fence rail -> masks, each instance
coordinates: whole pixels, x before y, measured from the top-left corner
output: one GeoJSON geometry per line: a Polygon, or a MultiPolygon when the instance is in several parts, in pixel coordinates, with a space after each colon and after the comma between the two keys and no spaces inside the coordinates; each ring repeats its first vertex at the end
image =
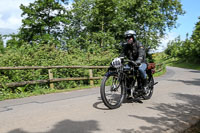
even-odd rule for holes
{"type": "MultiPolygon", "coordinates": [[[[5,87],[3,86],[10,87],[17,87],[26,85],[41,84],[45,83],[49,83],[50,88],[54,88],[54,82],[67,81],[73,81],[84,80],[88,80],[90,81],[90,85],[93,86],[94,84],[93,80],[102,79],[102,77],[93,77],[93,73],[92,69],[106,69],[109,67],[107,66],[19,66],[17,67],[0,67],[0,70],[20,70],[37,69],[48,69],[48,71],[49,79],[41,80],[28,81],[18,82],[9,83],[1,84],[0,82],[0,87],[5,87]],[[89,69],[88,73],[88,77],[82,77],[64,78],[53,78],[53,74],[51,70],[52,69],[62,69],[60,68],[75,69],[81,68],[84,69],[89,69]]],[[[156,72],[158,72],[162,71],[162,63],[158,63],[160,64],[156,64],[156,72]]]]}
{"type": "Polygon", "coordinates": [[[93,80],[101,79],[103,77],[93,77],[93,73],[92,69],[105,69],[109,67],[107,66],[19,66],[17,67],[0,67],[0,70],[20,70],[37,69],[48,69],[48,71],[49,79],[42,80],[26,81],[21,82],[17,82],[2,84],[0,82],[0,87],[5,87],[3,86],[10,87],[16,87],[23,86],[28,84],[31,85],[36,84],[40,84],[49,83],[50,87],[50,88],[54,88],[54,82],[67,81],[71,81],[86,80],[90,80],[90,85],[93,86],[94,84],[93,80]],[[73,69],[81,69],[79,68],[85,69],[89,69],[88,73],[88,77],[83,77],[65,78],[53,78],[53,74],[51,70],[52,69],[64,69],[62,68],[73,69]]]}
{"type": "Polygon", "coordinates": [[[66,68],[73,68],[77,69],[78,68],[93,69],[101,69],[108,68],[108,66],[20,66],[16,67],[0,67],[0,70],[20,70],[35,69],[51,69],[66,68]]]}

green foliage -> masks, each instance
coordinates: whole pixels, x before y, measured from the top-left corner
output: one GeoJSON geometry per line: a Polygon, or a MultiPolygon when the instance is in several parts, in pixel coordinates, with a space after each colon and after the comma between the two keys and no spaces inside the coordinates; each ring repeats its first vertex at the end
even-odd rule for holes
{"type": "Polygon", "coordinates": [[[18,40],[16,41],[21,42],[16,45],[20,46],[24,41],[28,43],[34,41],[38,43],[52,43],[57,46],[60,46],[65,49],[69,49],[73,46],[80,49],[85,49],[87,50],[90,45],[97,46],[97,45],[106,50],[112,48],[118,48],[118,43],[123,40],[123,35],[126,30],[132,29],[136,31],[138,40],[140,40],[146,47],[148,51],[150,48],[155,49],[158,45],[161,38],[164,35],[167,28],[170,29],[176,26],[176,21],[179,15],[184,14],[181,3],[177,0],[130,0],[75,0],[73,4],[72,8],[65,8],[63,2],[66,4],[69,2],[66,0],[37,0],[28,6],[21,5],[23,19],[22,22],[23,23],[19,33],[11,39],[13,41],[18,40]]]}
{"type": "Polygon", "coordinates": [[[200,17],[198,18],[199,20],[196,24],[195,26],[195,30],[193,32],[191,39],[193,45],[191,49],[192,49],[193,53],[193,56],[196,56],[197,59],[199,59],[198,61],[200,61],[200,21],[200,17]]]}
{"type": "MultiPolygon", "coordinates": [[[[192,35],[190,39],[188,39],[188,37],[183,41],[180,40],[180,37],[178,37],[174,40],[168,43],[167,49],[165,51],[166,54],[173,58],[180,58],[180,59],[185,61],[190,62],[198,63],[200,60],[200,21],[195,25],[195,28],[192,35]]],[[[200,17],[198,18],[200,19],[200,17]]]]}
{"type": "MultiPolygon", "coordinates": [[[[19,35],[21,39],[28,42],[35,41],[40,42],[42,41],[48,44],[49,40],[60,40],[61,37],[63,32],[63,26],[69,24],[69,20],[67,18],[67,11],[65,7],[59,1],[51,0],[37,0],[33,3],[32,3],[28,6],[21,5],[20,7],[23,12],[22,15],[24,18],[22,21],[22,26],[20,29],[19,35]]],[[[56,45],[59,42],[55,42],[56,45]]],[[[64,0],[65,4],[67,2],[64,0]]]]}
{"type": "MultiPolygon", "coordinates": [[[[73,13],[73,18],[76,18],[71,20],[72,24],[77,30],[73,31],[80,31],[75,33],[76,35],[86,39],[89,35],[90,36],[88,40],[92,42],[96,42],[99,46],[104,46],[104,39],[102,35],[109,36],[118,42],[123,40],[123,34],[126,30],[131,29],[135,30],[137,34],[139,40],[148,47],[155,48],[158,46],[159,40],[164,34],[167,28],[172,29],[174,26],[179,14],[180,15],[184,14],[181,3],[177,0],[156,0],[152,1],[146,0],[109,0],[111,1],[103,0],[75,0],[72,11],[73,13]]],[[[85,43],[84,41],[82,42],[79,39],[78,44],[85,43]]],[[[110,45],[115,45],[111,40],[110,45]]]]}
{"type": "MultiPolygon", "coordinates": [[[[66,65],[64,66],[83,65],[87,65],[91,66],[98,65],[109,65],[112,59],[117,56],[114,52],[108,51],[94,51],[90,52],[91,50],[84,52],[78,49],[74,49],[71,53],[57,48],[55,46],[46,44],[29,45],[25,44],[18,48],[12,48],[8,49],[4,55],[0,56],[0,66],[5,66],[3,67],[10,66],[59,66],[66,65]]],[[[16,93],[20,94],[28,92],[31,93],[36,93],[43,92],[42,88],[48,88],[48,84],[38,85],[37,86],[33,85],[24,86],[24,87],[9,88],[4,85],[7,83],[24,81],[39,80],[48,79],[48,70],[44,69],[40,69],[36,70],[0,70],[0,82],[4,87],[0,89],[1,95],[7,95],[10,93],[16,93]]],[[[53,69],[54,78],[78,77],[88,77],[89,73],[87,69],[53,69]]],[[[89,84],[89,81],[62,81],[64,82],[55,83],[55,89],[61,89],[72,88],[89,84]]],[[[94,76],[102,76],[107,71],[105,70],[94,70],[94,76]]],[[[101,81],[95,81],[95,83],[99,83],[101,81]]]]}
{"type": "MultiPolygon", "coordinates": [[[[124,32],[131,29],[135,30],[137,34],[137,39],[143,43],[146,47],[148,52],[149,48],[155,49],[158,45],[161,38],[165,33],[166,29],[170,29],[176,26],[176,21],[179,15],[183,15],[184,13],[181,3],[177,0],[75,0],[71,8],[67,8],[68,0],[36,0],[27,6],[21,5],[22,15],[23,16],[22,25],[17,34],[10,35],[11,39],[7,41],[5,52],[2,56],[0,53],[0,66],[51,66],[64,65],[68,66],[79,65],[99,66],[104,65],[108,66],[113,59],[119,55],[119,51],[121,48],[119,42],[124,41],[124,32]]],[[[9,98],[15,95],[22,94],[21,96],[25,96],[28,93],[45,93],[48,87],[48,84],[38,85],[29,85],[24,87],[10,88],[6,87],[5,83],[36,80],[48,79],[48,70],[40,69],[38,70],[0,70],[0,82],[3,86],[0,90],[0,99],[1,96],[9,98]]],[[[55,78],[76,77],[88,77],[88,70],[84,69],[52,69],[55,78]]],[[[76,87],[84,85],[88,85],[88,81],[62,81],[64,82],[55,83],[55,89],[60,89],[76,87]]],[[[105,70],[94,70],[94,76],[96,77],[102,76],[105,72],[105,70]]],[[[100,83],[100,80],[95,80],[96,84],[100,83]]],[[[0,39],[0,52],[1,48],[1,37],[0,39]]]]}
{"type": "Polygon", "coordinates": [[[168,43],[167,49],[165,50],[166,54],[171,55],[171,57],[179,57],[183,56],[180,54],[183,43],[184,42],[180,40],[180,36],[178,36],[178,37],[168,43]]]}

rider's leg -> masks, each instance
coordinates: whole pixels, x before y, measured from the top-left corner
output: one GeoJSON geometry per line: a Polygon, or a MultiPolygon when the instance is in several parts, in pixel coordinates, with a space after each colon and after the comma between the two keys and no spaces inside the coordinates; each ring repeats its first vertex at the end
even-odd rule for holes
{"type": "Polygon", "coordinates": [[[139,65],[139,69],[142,79],[142,83],[145,88],[147,85],[147,77],[146,72],[147,64],[145,63],[141,63],[140,67],[139,65]]]}

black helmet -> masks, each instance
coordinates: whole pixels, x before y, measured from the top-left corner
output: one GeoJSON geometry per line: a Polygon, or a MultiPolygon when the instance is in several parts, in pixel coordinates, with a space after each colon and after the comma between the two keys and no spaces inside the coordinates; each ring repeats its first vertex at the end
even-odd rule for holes
{"type": "Polygon", "coordinates": [[[131,30],[129,30],[124,33],[125,37],[125,39],[132,37],[135,39],[135,35],[136,35],[135,31],[131,30]]]}

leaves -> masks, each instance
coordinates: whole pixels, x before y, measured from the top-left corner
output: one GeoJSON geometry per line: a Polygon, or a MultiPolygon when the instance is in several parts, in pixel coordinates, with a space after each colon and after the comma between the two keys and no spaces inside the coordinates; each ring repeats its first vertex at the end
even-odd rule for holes
{"type": "MultiPolygon", "coordinates": [[[[90,51],[82,52],[78,49],[74,49],[70,55],[68,52],[61,49],[57,49],[55,46],[46,44],[30,45],[25,44],[20,47],[16,49],[7,49],[6,53],[0,58],[0,66],[4,67],[9,66],[62,66],[85,65],[91,66],[96,65],[109,65],[112,59],[117,56],[114,52],[107,51],[95,50],[95,47],[89,47],[93,52],[90,51]]],[[[48,70],[44,69],[39,69],[37,70],[0,70],[0,84],[5,83],[25,81],[38,80],[48,79],[48,70]]],[[[88,77],[88,69],[53,69],[54,78],[78,77],[88,77]]],[[[63,82],[57,83],[56,88],[59,89],[64,89],[78,86],[83,85],[88,85],[88,81],[72,81],[68,82],[63,82]]],[[[24,88],[20,87],[16,88],[18,93],[26,91],[32,92],[36,89],[34,85],[31,85],[24,88]]],[[[102,76],[106,71],[101,69],[99,73],[93,73],[98,76],[102,76]]],[[[44,85],[37,85],[42,88],[44,87],[48,87],[48,83],[44,85]]],[[[10,89],[12,88],[7,88],[10,89]]]]}
{"type": "MultiPolygon", "coordinates": [[[[135,30],[137,34],[137,39],[143,43],[146,47],[155,49],[158,45],[160,40],[165,33],[166,29],[174,28],[178,15],[184,15],[181,3],[177,0],[74,0],[71,8],[67,7],[68,0],[36,0],[27,6],[21,5],[23,21],[18,34],[10,35],[11,39],[7,41],[7,45],[5,49],[5,54],[0,57],[0,66],[43,66],[66,65],[109,65],[113,58],[119,55],[120,45],[118,44],[124,40],[124,32],[131,29],[135,30]]],[[[0,82],[14,82],[28,80],[48,79],[48,74],[46,70],[22,70],[14,71],[0,71],[0,82]]],[[[55,78],[70,77],[88,77],[88,71],[84,69],[55,69],[53,72],[55,78]]],[[[81,85],[87,85],[89,81],[70,81],[57,83],[54,85],[59,89],[74,87],[81,85]]],[[[35,86],[31,85],[23,88],[18,87],[19,92],[38,90],[40,93],[40,88],[48,88],[48,84],[35,86]]],[[[95,70],[94,76],[102,76],[105,72],[105,70],[95,70]]],[[[174,52],[174,55],[178,55],[179,52],[174,52]]],[[[0,39],[0,51],[1,49],[1,37],[0,39]]],[[[178,49],[178,51],[182,51],[184,49],[178,49]]]]}
{"type": "MultiPolygon", "coordinates": [[[[181,3],[177,0],[142,0],[144,1],[138,0],[94,0],[77,0],[73,5],[72,13],[74,19],[71,20],[72,26],[78,30],[74,30],[76,35],[80,37],[87,38],[90,36],[89,39],[101,46],[104,46],[105,38],[104,40],[103,34],[113,38],[118,42],[123,41],[123,35],[126,30],[132,29],[136,31],[137,35],[137,39],[141,41],[146,47],[150,47],[154,49],[157,47],[167,28],[170,29],[174,27],[178,16],[184,14],[181,3]]],[[[115,42],[110,41],[110,45],[114,45],[115,42]]],[[[78,40],[78,44],[85,43],[78,40]]]]}
{"type": "MultiPolygon", "coordinates": [[[[19,33],[20,37],[19,38],[24,40],[25,41],[30,42],[35,41],[39,42],[44,41],[48,43],[49,38],[52,38],[54,40],[60,40],[60,38],[63,32],[63,26],[67,25],[69,23],[67,11],[64,7],[59,1],[51,0],[37,0],[33,3],[32,3],[28,6],[21,5],[20,7],[23,12],[22,15],[24,18],[22,21],[22,26],[19,33]]],[[[61,1],[63,2],[67,4],[67,1],[61,1]]]]}
{"type": "Polygon", "coordinates": [[[200,16],[199,18],[199,22],[196,23],[195,28],[192,35],[190,39],[189,40],[186,34],[186,36],[187,38],[183,41],[180,40],[180,37],[179,37],[172,41],[168,43],[168,46],[166,50],[165,49],[165,53],[171,56],[172,57],[176,57],[184,59],[184,60],[196,63],[200,61],[200,16]]]}

